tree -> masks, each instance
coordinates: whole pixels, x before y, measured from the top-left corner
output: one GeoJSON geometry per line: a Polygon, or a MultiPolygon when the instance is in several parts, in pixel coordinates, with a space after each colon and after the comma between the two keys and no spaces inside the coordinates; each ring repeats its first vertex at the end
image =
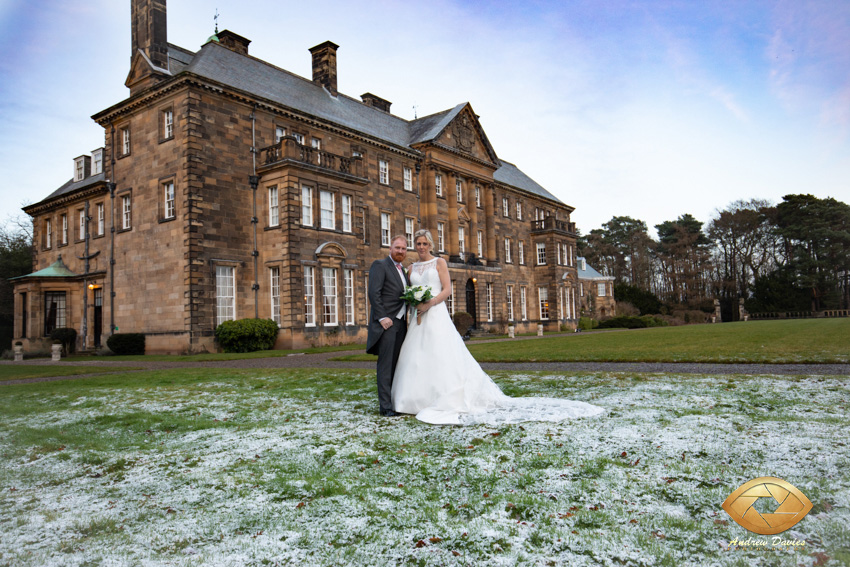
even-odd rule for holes
{"type": "Polygon", "coordinates": [[[848,284],[850,277],[850,206],[832,198],[820,199],[809,194],[785,195],[782,202],[777,206],[774,220],[777,234],[782,238],[789,267],[795,275],[797,287],[808,289],[810,293],[811,309],[815,311],[830,308],[849,307],[848,284]]]}
{"type": "Polygon", "coordinates": [[[736,201],[720,212],[709,222],[707,232],[714,244],[714,292],[719,297],[724,308],[724,321],[729,315],[736,316],[738,311],[734,308],[739,298],[749,299],[750,290],[755,280],[769,271],[776,268],[776,250],[778,241],[771,224],[772,208],[768,201],[753,199],[749,201],[736,201]]]}
{"type": "Polygon", "coordinates": [[[13,336],[14,312],[14,304],[13,283],[8,279],[33,272],[33,255],[31,227],[20,218],[7,219],[5,224],[0,227],[0,349],[10,349],[13,336]]]}
{"type": "Polygon", "coordinates": [[[709,293],[710,272],[709,239],[702,231],[702,223],[689,214],[684,214],[674,221],[666,221],[656,226],[659,236],[657,248],[661,271],[663,293],[668,301],[693,307],[698,307],[708,299],[709,293]]]}

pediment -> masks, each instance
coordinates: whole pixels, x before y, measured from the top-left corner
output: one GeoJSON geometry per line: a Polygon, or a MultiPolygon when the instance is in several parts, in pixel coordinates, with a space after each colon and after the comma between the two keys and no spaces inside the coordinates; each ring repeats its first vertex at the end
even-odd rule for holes
{"type": "Polygon", "coordinates": [[[471,106],[467,104],[461,110],[441,132],[434,140],[438,144],[452,149],[462,154],[466,154],[478,159],[492,163],[498,163],[498,159],[476,115],[472,110],[471,106]]]}
{"type": "Polygon", "coordinates": [[[336,242],[325,242],[318,247],[315,252],[316,256],[346,258],[347,254],[342,245],[336,242]]]}
{"type": "Polygon", "coordinates": [[[133,90],[146,80],[155,79],[151,83],[155,83],[162,79],[167,78],[170,74],[167,69],[163,69],[155,66],[142,50],[137,50],[131,61],[131,67],[125,82],[125,86],[133,90]]]}
{"type": "Polygon", "coordinates": [[[468,222],[472,219],[471,218],[467,212],[465,206],[460,206],[458,209],[458,216],[459,220],[464,220],[462,221],[468,222]]]}

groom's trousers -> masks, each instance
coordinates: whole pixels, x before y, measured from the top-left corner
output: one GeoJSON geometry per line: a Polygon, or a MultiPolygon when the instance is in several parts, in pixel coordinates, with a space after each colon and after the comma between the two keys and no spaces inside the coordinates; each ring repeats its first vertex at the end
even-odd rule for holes
{"type": "Polygon", "coordinates": [[[406,335],[407,324],[405,319],[395,319],[394,324],[383,332],[379,341],[379,347],[377,367],[377,385],[380,410],[393,410],[391,396],[393,378],[402,344],[406,335]]]}

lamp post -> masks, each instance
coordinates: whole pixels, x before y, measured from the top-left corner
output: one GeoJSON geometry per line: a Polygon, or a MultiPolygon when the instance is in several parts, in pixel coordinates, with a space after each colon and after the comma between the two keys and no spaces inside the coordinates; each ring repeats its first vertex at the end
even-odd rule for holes
{"type": "Polygon", "coordinates": [[[252,174],[249,178],[249,183],[252,190],[253,202],[253,215],[251,221],[253,225],[253,249],[252,254],[253,258],[254,278],[254,282],[252,286],[254,297],[255,319],[259,319],[258,310],[258,292],[259,288],[258,279],[258,263],[257,236],[257,226],[258,222],[257,213],[257,200],[256,196],[259,182],[259,176],[252,174]]]}

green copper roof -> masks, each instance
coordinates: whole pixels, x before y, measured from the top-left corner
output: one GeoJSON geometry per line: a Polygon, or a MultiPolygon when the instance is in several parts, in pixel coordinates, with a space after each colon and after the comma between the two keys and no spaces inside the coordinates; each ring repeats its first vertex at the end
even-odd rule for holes
{"type": "Polygon", "coordinates": [[[61,277],[74,277],[78,275],[70,270],[68,268],[64,263],[60,254],[57,261],[46,268],[30,274],[14,278],[10,278],[11,280],[24,278],[61,277]]]}

